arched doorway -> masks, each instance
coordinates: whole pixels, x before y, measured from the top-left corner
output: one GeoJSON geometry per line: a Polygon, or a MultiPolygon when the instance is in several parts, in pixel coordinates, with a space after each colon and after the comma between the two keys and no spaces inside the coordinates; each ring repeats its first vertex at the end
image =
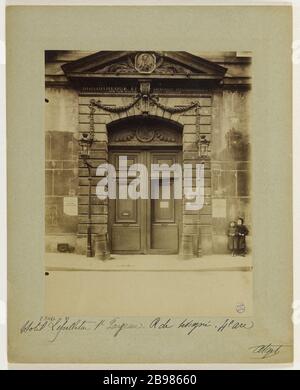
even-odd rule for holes
{"type": "MultiPolygon", "coordinates": [[[[108,132],[109,162],[115,166],[117,177],[117,193],[116,199],[109,199],[109,224],[108,228],[111,253],[133,253],[148,254],[152,253],[167,254],[178,253],[181,248],[182,222],[182,200],[174,197],[175,175],[170,170],[170,180],[163,180],[161,176],[155,180],[151,179],[150,173],[152,164],[164,164],[170,168],[173,164],[182,164],[182,126],[176,122],[153,116],[135,116],[110,123],[107,127],[108,132]],[[125,159],[128,168],[134,164],[143,164],[148,174],[147,198],[131,199],[132,198],[122,199],[119,191],[120,185],[124,185],[124,176],[122,171],[125,167],[120,164],[121,159],[125,159]],[[162,194],[164,185],[170,185],[170,199],[165,199],[162,194]],[[150,198],[153,191],[153,185],[158,190],[158,196],[155,200],[150,198]]],[[[124,186],[129,186],[134,178],[128,177],[124,186]]]]}

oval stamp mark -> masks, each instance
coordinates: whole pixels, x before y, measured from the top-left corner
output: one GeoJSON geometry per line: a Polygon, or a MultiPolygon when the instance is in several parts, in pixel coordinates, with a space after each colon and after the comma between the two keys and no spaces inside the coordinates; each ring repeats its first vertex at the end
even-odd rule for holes
{"type": "Polygon", "coordinates": [[[236,306],[236,310],[238,313],[242,313],[245,312],[246,308],[244,303],[238,303],[236,306]]]}

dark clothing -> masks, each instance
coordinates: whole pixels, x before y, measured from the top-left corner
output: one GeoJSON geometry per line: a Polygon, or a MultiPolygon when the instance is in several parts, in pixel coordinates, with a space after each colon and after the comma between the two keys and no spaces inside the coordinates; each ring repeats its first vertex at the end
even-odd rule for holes
{"type": "Polygon", "coordinates": [[[246,252],[246,236],[247,236],[249,232],[247,227],[244,225],[237,225],[236,229],[236,233],[235,242],[234,246],[238,254],[245,254],[246,252]]]}

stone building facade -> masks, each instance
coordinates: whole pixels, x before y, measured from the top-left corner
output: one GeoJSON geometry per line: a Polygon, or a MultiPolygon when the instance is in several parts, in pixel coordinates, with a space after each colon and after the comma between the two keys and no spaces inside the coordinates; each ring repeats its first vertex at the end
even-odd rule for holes
{"type": "Polygon", "coordinates": [[[96,246],[96,254],[104,256],[106,252],[127,253],[177,253],[184,256],[194,257],[214,253],[227,253],[227,231],[229,222],[242,216],[249,229],[248,245],[251,249],[250,126],[249,110],[251,77],[251,56],[247,53],[232,52],[196,54],[184,52],[113,52],[105,51],[93,53],[70,51],[47,51],[45,55],[45,78],[46,208],[45,212],[46,226],[45,251],[55,252],[59,243],[67,243],[76,253],[85,254],[87,241],[89,193],[88,169],[79,155],[78,141],[80,134],[92,132],[95,136],[89,161],[92,166],[91,224],[92,236],[96,246]],[[199,152],[199,142],[202,138],[210,142],[209,159],[205,159],[204,206],[200,211],[186,210],[185,203],[189,199],[164,201],[122,200],[100,200],[96,195],[96,185],[100,178],[96,176],[96,167],[101,163],[117,161],[118,156],[126,155],[130,163],[142,162],[146,165],[159,162],[170,163],[177,162],[194,165],[203,161],[199,152]]]}

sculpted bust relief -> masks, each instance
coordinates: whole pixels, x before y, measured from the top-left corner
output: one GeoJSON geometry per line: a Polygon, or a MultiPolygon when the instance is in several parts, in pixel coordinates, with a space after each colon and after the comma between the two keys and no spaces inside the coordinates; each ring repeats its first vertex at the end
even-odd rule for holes
{"type": "Polygon", "coordinates": [[[140,53],[142,54],[137,54],[135,58],[135,67],[138,72],[145,73],[151,73],[155,70],[156,66],[156,58],[154,54],[148,53],[140,53]]]}

